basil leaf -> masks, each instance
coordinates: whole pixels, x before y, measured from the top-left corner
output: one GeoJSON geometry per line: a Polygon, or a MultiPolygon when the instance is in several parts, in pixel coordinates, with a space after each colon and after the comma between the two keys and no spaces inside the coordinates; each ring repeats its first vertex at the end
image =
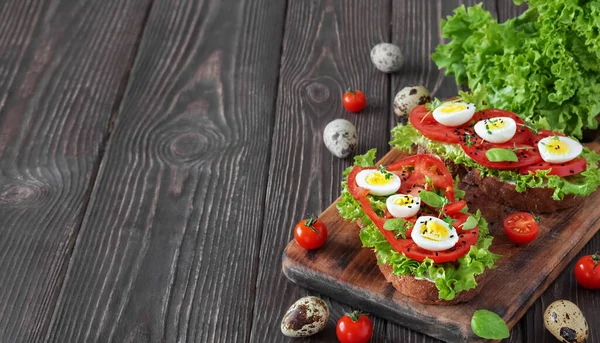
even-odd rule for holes
{"type": "Polygon", "coordinates": [[[404,239],[406,239],[406,231],[407,227],[406,226],[407,222],[405,219],[401,218],[392,218],[394,219],[389,219],[385,221],[384,225],[384,229],[390,231],[394,231],[397,237],[399,234],[404,239]]]}
{"type": "Polygon", "coordinates": [[[509,337],[509,330],[502,318],[495,313],[487,310],[478,310],[474,312],[471,321],[471,328],[477,336],[487,339],[503,339],[509,337]]]}
{"type": "Polygon", "coordinates": [[[478,224],[479,220],[475,217],[472,215],[470,215],[465,222],[462,228],[462,230],[469,230],[475,228],[478,224]]]}
{"type": "Polygon", "coordinates": [[[504,149],[500,148],[492,148],[487,151],[486,152],[486,156],[490,162],[501,162],[508,161],[517,162],[518,160],[517,155],[511,150],[504,149]]]}
{"type": "Polygon", "coordinates": [[[448,199],[437,194],[429,191],[422,190],[419,194],[419,196],[423,202],[427,203],[426,204],[435,208],[440,208],[449,203],[448,199]]]}

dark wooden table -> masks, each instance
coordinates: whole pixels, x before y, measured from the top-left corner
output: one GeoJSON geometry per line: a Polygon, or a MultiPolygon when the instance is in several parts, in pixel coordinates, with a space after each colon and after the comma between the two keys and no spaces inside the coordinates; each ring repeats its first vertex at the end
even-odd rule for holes
{"type": "MultiPolygon", "coordinates": [[[[323,145],[321,134],[326,122],[341,117],[356,123],[359,137],[358,153],[377,146],[381,157],[388,149],[389,132],[397,120],[391,109],[393,95],[404,86],[423,84],[440,98],[456,95],[455,81],[442,75],[429,58],[440,39],[439,20],[464,1],[451,0],[357,1],[309,0],[133,0],[5,0],[0,3],[0,342],[287,342],[278,325],[287,307],[297,298],[312,293],[288,281],[281,272],[281,251],[292,236],[291,228],[303,215],[320,212],[339,195],[341,173],[352,161],[334,158],[323,145]],[[379,72],[371,64],[368,51],[379,42],[394,42],[404,50],[407,62],[401,72],[390,76],[379,72]],[[369,100],[368,108],[360,114],[349,114],[340,106],[340,95],[349,85],[364,90],[369,100]]],[[[571,299],[583,309],[592,329],[589,342],[600,342],[600,295],[577,286],[570,264],[511,332],[510,342],[548,342],[554,339],[543,327],[542,312],[555,299],[571,299]]],[[[435,342],[429,337],[374,317],[374,342],[435,342]]],[[[335,321],[353,306],[326,298],[333,314],[326,329],[306,342],[335,341],[335,321]]],[[[486,5],[501,21],[523,11],[508,0],[484,1],[486,5]]],[[[583,249],[582,254],[600,250],[598,235],[583,249]]]]}

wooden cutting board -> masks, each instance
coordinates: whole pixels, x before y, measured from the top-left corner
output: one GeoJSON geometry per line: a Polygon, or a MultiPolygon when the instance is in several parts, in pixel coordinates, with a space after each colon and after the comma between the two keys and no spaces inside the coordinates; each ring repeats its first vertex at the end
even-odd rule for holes
{"type": "MultiPolygon", "coordinates": [[[[600,228],[600,222],[597,210],[600,206],[600,192],[595,193],[583,202],[581,206],[542,216],[539,235],[531,244],[520,246],[513,243],[504,234],[502,221],[513,209],[494,203],[491,199],[478,194],[475,187],[460,185],[467,193],[466,199],[472,213],[479,208],[490,225],[490,232],[495,238],[490,250],[503,256],[499,261],[496,269],[487,271],[489,280],[481,288],[480,295],[467,303],[450,306],[423,305],[399,293],[384,278],[377,267],[374,253],[369,249],[361,248],[358,225],[344,220],[339,215],[334,203],[321,214],[320,218],[328,226],[329,234],[326,244],[316,251],[307,251],[291,241],[285,249],[282,265],[283,272],[293,282],[349,304],[353,307],[439,339],[450,342],[475,342],[480,340],[471,331],[470,322],[473,312],[479,309],[488,309],[500,315],[511,329],[527,310],[578,253],[600,228]]],[[[404,156],[400,151],[392,150],[381,159],[380,164],[387,164],[404,156]]]]}

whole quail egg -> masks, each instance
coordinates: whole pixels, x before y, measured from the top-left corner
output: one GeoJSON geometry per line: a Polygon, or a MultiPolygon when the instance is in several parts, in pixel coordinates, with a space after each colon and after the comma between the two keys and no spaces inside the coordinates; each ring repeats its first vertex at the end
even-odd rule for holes
{"type": "Polygon", "coordinates": [[[324,130],[323,135],[324,144],[333,155],[339,158],[346,158],[355,150],[357,142],[356,129],[352,123],[343,119],[336,119],[327,124],[324,130]]]}
{"type": "Polygon", "coordinates": [[[399,47],[395,45],[388,43],[381,43],[374,46],[371,51],[370,55],[373,63],[380,71],[387,73],[392,73],[398,71],[401,67],[403,63],[404,59],[401,51],[399,47]]]}
{"type": "Polygon", "coordinates": [[[286,312],[281,323],[281,330],[284,335],[290,337],[303,337],[315,334],[322,330],[327,324],[329,316],[329,312],[327,304],[320,298],[312,296],[307,296],[296,301],[286,312]]]}
{"type": "Polygon", "coordinates": [[[579,343],[584,342],[587,338],[589,333],[588,324],[580,309],[572,302],[565,300],[558,300],[549,305],[544,314],[544,326],[561,342],[579,343]]]}
{"type": "Polygon", "coordinates": [[[393,106],[395,114],[400,117],[408,117],[411,111],[418,105],[422,105],[427,103],[431,101],[430,92],[424,87],[420,85],[418,86],[406,87],[396,94],[393,106]]]}

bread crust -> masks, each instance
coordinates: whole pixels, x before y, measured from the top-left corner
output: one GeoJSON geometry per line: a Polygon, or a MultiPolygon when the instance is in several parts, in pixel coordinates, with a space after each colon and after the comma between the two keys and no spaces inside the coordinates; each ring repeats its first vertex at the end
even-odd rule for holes
{"type": "Polygon", "coordinates": [[[476,288],[469,290],[457,293],[453,300],[447,300],[439,299],[439,292],[434,283],[426,280],[418,280],[413,276],[409,275],[397,276],[393,274],[393,268],[387,264],[379,264],[378,267],[388,282],[390,282],[398,292],[411,298],[420,303],[432,305],[454,305],[460,303],[466,302],[474,298],[480,291],[486,278],[484,274],[476,276],[476,280],[478,284],[476,288]]]}
{"type": "MultiPolygon", "coordinates": [[[[479,187],[481,193],[493,201],[513,208],[518,211],[523,211],[537,213],[548,213],[580,205],[584,201],[585,197],[577,197],[573,195],[565,195],[562,200],[554,200],[552,197],[555,189],[547,188],[529,188],[524,192],[517,192],[515,185],[491,176],[486,177],[482,177],[477,169],[459,165],[450,160],[442,158],[449,170],[454,175],[459,175],[460,179],[465,183],[479,187]]],[[[419,146],[417,152],[437,155],[423,147],[419,146]]]]}

